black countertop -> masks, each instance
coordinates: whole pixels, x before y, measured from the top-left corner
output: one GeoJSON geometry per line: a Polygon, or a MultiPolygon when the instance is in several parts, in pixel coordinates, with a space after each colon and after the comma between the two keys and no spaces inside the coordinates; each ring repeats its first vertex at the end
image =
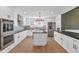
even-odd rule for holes
{"type": "Polygon", "coordinates": [[[60,31],[62,32],[58,32],[64,34],[71,37],[79,40],[79,33],[72,32],[66,31],[60,31]]]}
{"type": "Polygon", "coordinates": [[[46,32],[32,32],[35,33],[48,33],[46,32]]]}

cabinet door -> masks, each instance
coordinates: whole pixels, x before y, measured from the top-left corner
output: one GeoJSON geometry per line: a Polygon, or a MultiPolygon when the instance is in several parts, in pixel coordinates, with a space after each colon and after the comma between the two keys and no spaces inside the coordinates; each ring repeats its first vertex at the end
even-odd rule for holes
{"type": "Polygon", "coordinates": [[[77,44],[79,44],[78,40],[74,39],[73,40],[73,51],[74,53],[78,53],[79,51],[79,45],[77,44]]]}
{"type": "Polygon", "coordinates": [[[60,39],[61,45],[65,48],[66,43],[66,39],[65,35],[61,34],[61,38],[60,39]]]}
{"type": "Polygon", "coordinates": [[[73,38],[69,37],[68,38],[68,52],[73,53],[73,38]]]}
{"type": "Polygon", "coordinates": [[[66,50],[68,49],[68,43],[69,45],[68,41],[68,37],[65,35],[63,35],[63,45],[66,50]]]}
{"type": "Polygon", "coordinates": [[[56,32],[54,32],[54,38],[61,46],[61,34],[56,32]]]}
{"type": "Polygon", "coordinates": [[[17,39],[17,34],[14,34],[14,41],[16,42],[18,38],[17,39]]]}
{"type": "Polygon", "coordinates": [[[77,51],[75,52],[79,53],[79,40],[77,40],[77,46],[76,44],[77,48],[77,51]]]}
{"type": "Polygon", "coordinates": [[[56,36],[58,36],[56,31],[55,33],[54,31],[54,40],[56,40],[57,42],[58,37],[56,36]]]}
{"type": "Polygon", "coordinates": [[[61,34],[61,40],[60,38],[61,44],[61,46],[66,50],[69,52],[70,51],[69,48],[70,50],[69,46],[70,44],[70,48],[72,44],[70,43],[71,41],[70,39],[72,39],[67,36],[63,34],[61,34]],[[69,42],[69,41],[70,41],[70,42],[69,42]]]}
{"type": "Polygon", "coordinates": [[[28,30],[27,33],[28,36],[32,36],[32,30],[28,30]]]}
{"type": "Polygon", "coordinates": [[[20,37],[19,34],[20,33],[18,33],[14,35],[15,42],[18,42],[20,37]]]}
{"type": "Polygon", "coordinates": [[[61,46],[61,39],[60,41],[61,37],[61,34],[59,33],[57,33],[57,41],[61,46]]]}

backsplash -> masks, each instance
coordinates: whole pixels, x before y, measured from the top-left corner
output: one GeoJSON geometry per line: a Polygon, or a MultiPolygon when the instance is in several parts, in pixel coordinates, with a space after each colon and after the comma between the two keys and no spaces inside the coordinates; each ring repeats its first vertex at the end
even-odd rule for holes
{"type": "Polygon", "coordinates": [[[14,31],[19,31],[24,30],[24,27],[19,26],[15,26],[14,29],[14,31]]]}

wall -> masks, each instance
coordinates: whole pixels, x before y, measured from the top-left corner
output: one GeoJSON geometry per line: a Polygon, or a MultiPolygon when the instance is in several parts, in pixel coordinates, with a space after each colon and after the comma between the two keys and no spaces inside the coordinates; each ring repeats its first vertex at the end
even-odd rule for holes
{"type": "Polygon", "coordinates": [[[76,8],[66,13],[62,14],[62,30],[69,29],[79,29],[79,7],[76,8]]]}
{"type": "Polygon", "coordinates": [[[15,9],[9,6],[0,6],[0,18],[5,18],[10,20],[14,20],[14,29],[17,30],[23,29],[23,27],[18,25],[17,18],[17,14],[24,15],[22,13],[15,9]],[[9,14],[9,19],[8,17],[9,14]]]}
{"type": "Polygon", "coordinates": [[[14,20],[15,26],[19,26],[17,18],[17,15],[20,14],[22,16],[24,16],[21,12],[16,9],[13,8],[14,12],[14,20]]]}
{"type": "MultiPolygon", "coordinates": [[[[14,29],[15,31],[19,31],[24,29],[24,27],[19,25],[18,23],[17,16],[19,13],[22,17],[23,15],[23,22],[24,20],[24,16],[21,12],[16,9],[12,8],[14,11],[14,29]]],[[[24,26],[24,23],[23,24],[24,26]]]]}
{"type": "Polygon", "coordinates": [[[0,6],[0,18],[8,18],[8,14],[9,16],[9,20],[13,20],[14,18],[14,10],[11,8],[7,6],[0,6]]]}
{"type": "MultiPolygon", "coordinates": [[[[37,24],[35,25],[33,24],[37,22],[35,21],[37,18],[36,16],[35,18],[33,17],[34,18],[27,16],[23,17],[25,18],[24,21],[24,26],[27,26],[36,27],[37,25],[37,24]]],[[[55,17],[47,17],[43,18],[44,21],[42,23],[42,25],[47,25],[46,26],[47,31],[48,29],[48,22],[55,22],[55,17]]],[[[42,26],[40,25],[38,25],[38,26],[42,26]]]]}
{"type": "Polygon", "coordinates": [[[59,29],[60,27],[60,32],[61,30],[61,15],[57,15],[59,16],[56,16],[55,20],[56,24],[56,31],[58,27],[59,29]]]}
{"type": "Polygon", "coordinates": [[[5,18],[10,20],[14,20],[14,22],[15,24],[13,25],[18,26],[17,19],[17,14],[19,14],[24,15],[22,13],[15,9],[9,6],[0,6],[0,18],[5,18]],[[9,19],[8,17],[9,14],[9,19]]]}

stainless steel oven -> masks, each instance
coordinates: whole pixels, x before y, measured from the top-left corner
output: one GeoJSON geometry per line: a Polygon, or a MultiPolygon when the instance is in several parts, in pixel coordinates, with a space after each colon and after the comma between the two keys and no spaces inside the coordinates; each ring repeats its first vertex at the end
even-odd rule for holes
{"type": "Polygon", "coordinates": [[[0,18],[0,49],[3,49],[7,47],[13,43],[14,41],[14,25],[12,24],[14,24],[13,20],[9,20],[0,18]]]}
{"type": "Polygon", "coordinates": [[[6,32],[13,31],[13,21],[11,20],[7,20],[7,21],[4,19],[2,20],[3,24],[3,32],[6,32]]]}

